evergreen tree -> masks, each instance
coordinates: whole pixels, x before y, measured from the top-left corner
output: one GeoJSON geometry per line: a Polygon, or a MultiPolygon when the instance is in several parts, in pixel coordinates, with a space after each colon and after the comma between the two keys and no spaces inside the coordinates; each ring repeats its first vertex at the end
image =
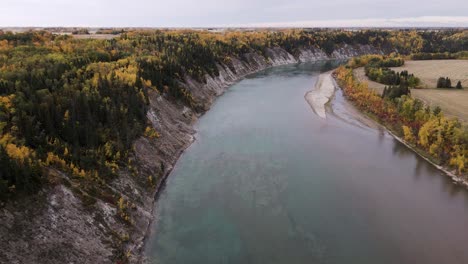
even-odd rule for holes
{"type": "Polygon", "coordinates": [[[381,96],[383,98],[385,98],[387,93],[387,88],[388,90],[387,86],[385,86],[381,96]]]}
{"type": "Polygon", "coordinates": [[[450,78],[446,77],[445,82],[445,88],[452,88],[451,82],[450,78]]]}
{"type": "Polygon", "coordinates": [[[463,88],[461,82],[462,81],[458,81],[456,87],[458,89],[462,89],[463,88]]]}
{"type": "Polygon", "coordinates": [[[437,88],[445,88],[446,86],[446,79],[442,77],[439,77],[438,81],[437,82],[437,88]]]}

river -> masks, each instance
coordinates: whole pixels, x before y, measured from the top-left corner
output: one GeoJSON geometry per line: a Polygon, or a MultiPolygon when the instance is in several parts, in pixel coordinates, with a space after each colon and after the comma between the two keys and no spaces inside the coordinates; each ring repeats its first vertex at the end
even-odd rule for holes
{"type": "Polygon", "coordinates": [[[326,121],[315,115],[304,99],[304,94],[313,87],[324,64],[317,63],[275,67],[248,77],[231,87],[196,124],[196,140],[180,158],[168,179],[156,205],[156,218],[146,246],[146,255],[150,263],[331,263],[361,264],[390,263],[468,263],[468,192],[453,183],[439,171],[382,130],[366,126],[357,121],[354,114],[349,114],[347,103],[339,91],[332,103],[334,114],[329,113],[326,121]]]}

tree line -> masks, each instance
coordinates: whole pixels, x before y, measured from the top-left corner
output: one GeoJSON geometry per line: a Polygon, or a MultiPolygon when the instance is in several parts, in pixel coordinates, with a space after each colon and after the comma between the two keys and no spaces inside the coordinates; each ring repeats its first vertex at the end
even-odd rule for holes
{"type": "Polygon", "coordinates": [[[399,67],[404,65],[404,59],[393,53],[390,57],[378,56],[365,56],[361,59],[352,63],[356,66],[364,65],[365,74],[370,80],[378,82],[384,84],[397,86],[401,85],[413,88],[420,84],[420,79],[409,73],[405,70],[400,72],[396,72],[388,67],[399,67]]]}
{"type": "Polygon", "coordinates": [[[463,87],[461,83],[461,81],[458,81],[455,87],[452,86],[452,83],[450,78],[448,77],[439,77],[437,83],[437,88],[452,88],[463,89],[463,87]]]}

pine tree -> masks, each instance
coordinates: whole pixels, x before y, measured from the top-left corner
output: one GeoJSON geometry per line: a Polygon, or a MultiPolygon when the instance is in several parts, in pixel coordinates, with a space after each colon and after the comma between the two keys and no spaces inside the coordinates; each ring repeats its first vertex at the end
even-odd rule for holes
{"type": "Polygon", "coordinates": [[[437,82],[437,88],[443,88],[447,85],[446,84],[445,78],[441,77],[440,77],[437,82]]]}
{"type": "Polygon", "coordinates": [[[451,81],[447,76],[445,81],[446,83],[445,84],[445,88],[451,88],[452,87],[451,82],[451,81]]]}
{"type": "Polygon", "coordinates": [[[386,96],[387,90],[387,86],[385,86],[383,92],[382,91],[382,96],[380,97],[385,98],[386,96]]]}

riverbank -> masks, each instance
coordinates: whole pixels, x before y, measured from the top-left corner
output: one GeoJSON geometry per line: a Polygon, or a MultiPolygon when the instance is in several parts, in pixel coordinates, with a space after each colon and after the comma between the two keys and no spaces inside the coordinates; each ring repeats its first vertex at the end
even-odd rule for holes
{"type": "MultiPolygon", "coordinates": [[[[451,170],[449,167],[440,165],[430,158],[429,154],[422,150],[414,146],[399,136],[383,122],[375,116],[371,114],[360,111],[358,107],[351,101],[350,103],[361,113],[366,115],[369,119],[381,127],[393,137],[432,165],[442,172],[447,176],[450,177],[455,184],[458,184],[468,188],[468,179],[467,175],[459,175],[455,174],[455,170],[451,170]]],[[[333,77],[338,85],[339,81],[334,73],[333,77]]],[[[345,93],[342,94],[346,97],[345,93]]],[[[341,89],[339,85],[337,86],[341,89]]]]}
{"type": "Polygon", "coordinates": [[[421,157],[452,179],[455,184],[458,184],[463,186],[467,188],[468,190],[468,179],[465,177],[456,175],[452,170],[451,172],[449,168],[439,165],[430,159],[423,151],[416,148],[407,142],[402,138],[398,136],[389,129],[384,125],[380,125],[391,135],[397,140],[403,144],[421,157]]]}

